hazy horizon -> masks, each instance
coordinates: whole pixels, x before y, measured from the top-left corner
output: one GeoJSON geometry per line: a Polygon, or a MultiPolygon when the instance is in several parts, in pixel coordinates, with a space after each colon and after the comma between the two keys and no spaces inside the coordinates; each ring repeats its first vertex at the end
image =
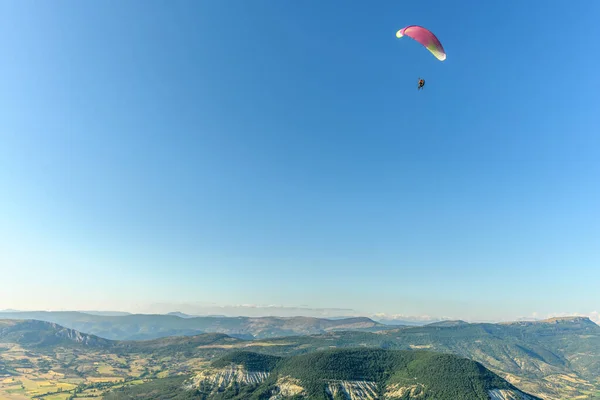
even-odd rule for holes
{"type": "Polygon", "coordinates": [[[366,3],[324,2],[231,1],[119,2],[34,2],[25,0],[0,4],[0,41],[4,61],[0,65],[0,309],[168,310],[223,309],[255,313],[272,304],[283,314],[301,309],[321,316],[335,313],[504,321],[533,316],[586,315],[598,322],[600,269],[600,83],[594,37],[600,37],[600,2],[530,4],[516,1],[424,4],[415,1],[366,3]],[[449,57],[442,63],[410,38],[396,39],[395,31],[411,23],[429,27],[441,40],[449,57]],[[417,78],[426,78],[426,90],[416,91],[417,78]]]}
{"type": "Polygon", "coordinates": [[[4,309],[0,308],[0,312],[20,311],[24,312],[43,311],[50,312],[54,311],[61,312],[75,311],[84,313],[89,312],[143,314],[164,314],[179,312],[193,316],[257,317],[297,317],[336,318],[366,317],[379,321],[389,322],[402,321],[416,323],[427,323],[448,320],[463,320],[469,322],[488,322],[492,323],[531,320],[542,320],[557,317],[587,317],[594,322],[600,325],[600,312],[596,311],[582,314],[575,312],[560,312],[541,315],[535,312],[529,315],[521,315],[512,317],[496,319],[492,318],[465,318],[449,316],[423,315],[410,315],[360,312],[350,309],[337,309],[298,307],[286,307],[274,305],[265,306],[255,305],[219,306],[214,304],[210,305],[188,304],[154,304],[145,306],[140,306],[127,309],[78,309],[74,308],[68,309],[4,309]]]}

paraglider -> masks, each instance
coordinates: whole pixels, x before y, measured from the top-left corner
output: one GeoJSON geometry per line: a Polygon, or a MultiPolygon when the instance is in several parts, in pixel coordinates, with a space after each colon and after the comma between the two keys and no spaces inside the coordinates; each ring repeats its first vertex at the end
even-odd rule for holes
{"type": "MultiPolygon", "coordinates": [[[[396,36],[398,38],[402,38],[403,36],[407,36],[413,39],[422,45],[428,50],[440,61],[444,61],[446,58],[446,53],[441,43],[438,39],[432,32],[425,28],[417,25],[410,25],[397,31],[396,36]]],[[[419,77],[418,86],[418,90],[424,89],[425,80],[419,77]]]]}
{"type": "Polygon", "coordinates": [[[396,34],[396,38],[401,38],[404,36],[410,37],[428,49],[438,60],[443,61],[446,59],[446,53],[441,43],[433,33],[427,29],[423,27],[415,25],[411,25],[399,30],[396,34]]]}

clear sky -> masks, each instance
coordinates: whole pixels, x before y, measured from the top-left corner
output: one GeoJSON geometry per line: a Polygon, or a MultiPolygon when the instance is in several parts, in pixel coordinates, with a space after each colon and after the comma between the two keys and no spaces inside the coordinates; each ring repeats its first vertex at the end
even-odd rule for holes
{"type": "Polygon", "coordinates": [[[131,0],[34,2],[23,0],[0,2],[0,309],[131,309],[155,303],[247,304],[351,309],[361,313],[448,316],[469,319],[508,319],[536,313],[589,313],[600,310],[600,154],[599,1],[496,2],[400,1],[185,1],[131,0]],[[443,64],[409,38],[397,39],[394,32],[409,24],[424,25],[437,33],[449,56],[443,64]],[[417,92],[416,80],[424,76],[427,89],[417,92]]]}

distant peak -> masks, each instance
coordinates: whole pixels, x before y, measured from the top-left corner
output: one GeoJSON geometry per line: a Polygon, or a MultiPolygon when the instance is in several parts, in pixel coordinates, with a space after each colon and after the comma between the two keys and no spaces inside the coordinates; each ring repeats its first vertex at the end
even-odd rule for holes
{"type": "Polygon", "coordinates": [[[184,313],[177,311],[173,312],[170,312],[165,315],[172,316],[174,316],[182,318],[193,318],[194,316],[184,313]]]}
{"type": "Polygon", "coordinates": [[[344,317],[333,321],[352,322],[364,322],[375,323],[377,322],[371,319],[372,318],[364,317],[344,317]]]}
{"type": "Polygon", "coordinates": [[[425,326],[442,327],[451,327],[458,326],[469,325],[469,323],[465,321],[461,320],[449,320],[447,321],[434,322],[425,326]]]}

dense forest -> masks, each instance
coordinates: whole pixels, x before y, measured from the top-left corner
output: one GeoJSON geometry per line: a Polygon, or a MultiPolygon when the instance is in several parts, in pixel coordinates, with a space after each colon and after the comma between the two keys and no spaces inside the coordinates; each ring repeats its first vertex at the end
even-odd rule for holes
{"type": "Polygon", "coordinates": [[[332,393],[331,387],[341,382],[356,381],[366,382],[375,387],[379,398],[384,398],[386,391],[392,388],[414,388],[395,398],[407,400],[418,394],[420,399],[453,400],[489,400],[489,390],[495,389],[518,390],[511,385],[478,363],[461,357],[424,351],[395,351],[379,349],[336,349],[283,358],[249,352],[234,352],[212,363],[212,368],[218,369],[237,365],[247,371],[271,371],[269,377],[260,384],[244,385],[234,380],[219,388],[207,381],[192,388],[186,382],[184,377],[159,380],[152,383],[124,389],[112,393],[107,399],[114,400],[142,398],[149,399],[201,399],[205,400],[246,399],[268,399],[279,392],[278,379],[286,377],[298,382],[303,391],[288,398],[324,400],[347,399],[342,392],[332,393]]]}

